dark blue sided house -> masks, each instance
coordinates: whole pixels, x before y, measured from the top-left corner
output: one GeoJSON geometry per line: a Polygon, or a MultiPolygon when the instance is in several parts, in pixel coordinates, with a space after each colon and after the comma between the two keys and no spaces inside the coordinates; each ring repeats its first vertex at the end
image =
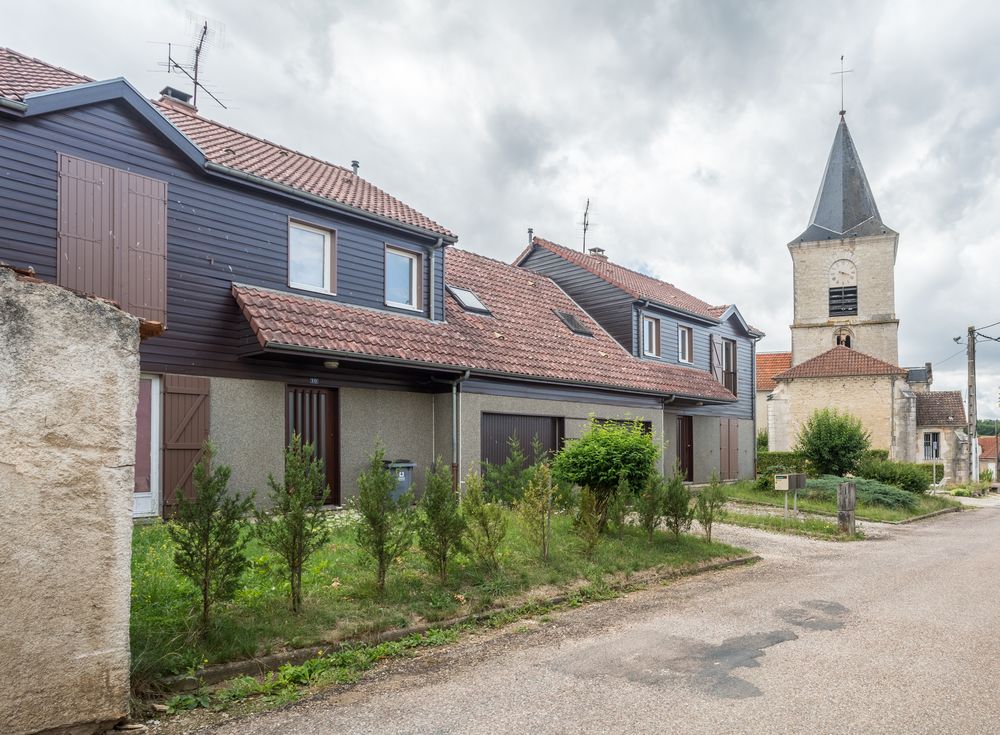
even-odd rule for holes
{"type": "MultiPolygon", "coordinates": [[[[266,141],[199,116],[185,95],[169,88],[151,102],[123,79],[95,81],[10,50],[0,48],[0,260],[76,291],[110,299],[143,321],[134,503],[136,515],[170,514],[179,493],[191,493],[191,472],[207,437],[218,446],[218,460],[232,466],[231,488],[243,492],[265,488],[268,474],[281,478],[284,446],[294,432],[313,444],[327,471],[330,505],[339,505],[356,491],[355,479],[378,440],[390,458],[423,468],[439,457],[458,475],[504,458],[509,435],[552,451],[584,429],[589,418],[646,420],[660,441],[669,441],[676,427],[663,425],[666,406],[690,406],[693,416],[718,418],[742,411],[743,398],[704,370],[663,359],[639,359],[602,316],[592,317],[547,277],[455,248],[454,233],[345,168],[266,141]]],[[[699,457],[697,424],[693,479],[702,479],[719,461],[699,457]]],[[[720,315],[694,323],[721,335],[734,319],[720,315]]],[[[752,467],[752,441],[740,435],[740,467],[752,467]]],[[[736,367],[754,364],[747,344],[740,340],[736,367]]],[[[692,352],[697,363],[707,355],[698,330],[692,352]]]]}
{"type": "Polygon", "coordinates": [[[514,264],[550,277],[633,356],[642,360],[706,372],[737,399],[731,403],[707,405],[670,404],[665,411],[664,430],[685,478],[702,483],[715,471],[722,480],[753,476],[756,432],[754,411],[756,343],[764,334],[746,323],[735,305],[712,306],[673,285],[611,262],[601,248],[593,248],[587,253],[572,250],[540,238],[535,238],[514,264]]]}

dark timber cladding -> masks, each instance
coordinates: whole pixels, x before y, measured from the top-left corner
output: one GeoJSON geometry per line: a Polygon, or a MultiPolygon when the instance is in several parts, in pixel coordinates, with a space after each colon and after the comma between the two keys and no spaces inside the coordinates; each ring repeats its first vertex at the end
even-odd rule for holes
{"type": "Polygon", "coordinates": [[[169,518],[176,509],[178,492],[188,499],[193,497],[192,473],[195,465],[202,457],[204,443],[210,436],[209,378],[170,374],[164,376],[163,401],[163,515],[169,518]]]}
{"type": "Polygon", "coordinates": [[[167,186],[164,182],[61,153],[58,158],[58,245],[57,282],[67,288],[113,300],[125,310],[143,319],[163,323],[166,317],[167,186]]]}
{"type": "Polygon", "coordinates": [[[324,499],[325,504],[340,505],[339,443],[337,397],[336,391],[331,389],[299,386],[286,386],[286,445],[291,443],[293,433],[301,437],[302,445],[309,444],[324,468],[328,491],[324,499]]]}
{"type": "Polygon", "coordinates": [[[559,417],[487,413],[481,415],[481,460],[497,466],[507,460],[510,455],[510,437],[516,437],[529,463],[534,463],[547,454],[552,455],[561,448],[564,435],[563,419],[559,417]],[[539,451],[535,451],[534,443],[538,445],[539,451]]]}

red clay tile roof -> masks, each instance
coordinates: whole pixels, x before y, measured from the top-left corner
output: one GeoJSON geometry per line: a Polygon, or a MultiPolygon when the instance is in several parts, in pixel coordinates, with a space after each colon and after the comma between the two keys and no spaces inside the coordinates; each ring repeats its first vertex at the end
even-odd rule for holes
{"type": "Polygon", "coordinates": [[[756,375],[757,391],[771,391],[777,386],[773,376],[791,369],[791,352],[776,352],[774,353],[756,353],[756,375]]]}
{"type": "MultiPolygon", "coordinates": [[[[326,162],[232,128],[171,105],[152,102],[157,110],[196,145],[211,163],[223,166],[372,214],[431,232],[449,238],[455,237],[451,231],[358,176],[350,169],[326,162]]],[[[0,95],[21,102],[29,94],[94,81],[89,78],[58,68],[8,49],[0,48],[0,95]]]]}
{"type": "Polygon", "coordinates": [[[706,371],[639,360],[630,355],[548,278],[468,251],[450,248],[446,255],[446,283],[474,291],[490,311],[490,316],[465,312],[450,294],[446,295],[446,323],[433,323],[424,319],[350,306],[331,301],[236,284],[232,292],[262,346],[286,345],[404,361],[491,374],[603,386],[621,390],[732,401],[734,397],[706,371]],[[590,337],[573,334],[552,310],[570,311],[594,334],[590,337]]]}
{"type": "Polygon", "coordinates": [[[995,461],[997,457],[997,438],[994,436],[978,436],[978,441],[981,450],[980,455],[980,459],[992,460],[995,461]]]}
{"type": "Polygon", "coordinates": [[[844,346],[836,346],[830,350],[774,376],[774,380],[783,380],[799,378],[893,375],[905,375],[907,371],[899,367],[844,346]]]}
{"type": "Polygon", "coordinates": [[[966,425],[966,416],[962,396],[959,391],[931,391],[924,393],[915,393],[916,401],[916,425],[921,426],[952,426],[961,427],[966,425]]]}
{"type": "MultiPolygon", "coordinates": [[[[717,319],[727,307],[713,306],[677,288],[671,284],[602,259],[567,248],[535,236],[532,245],[544,248],[569,261],[580,266],[637,299],[646,299],[668,307],[677,308],[696,315],[717,319]]],[[[527,250],[514,262],[518,262],[531,250],[527,250]]]]}

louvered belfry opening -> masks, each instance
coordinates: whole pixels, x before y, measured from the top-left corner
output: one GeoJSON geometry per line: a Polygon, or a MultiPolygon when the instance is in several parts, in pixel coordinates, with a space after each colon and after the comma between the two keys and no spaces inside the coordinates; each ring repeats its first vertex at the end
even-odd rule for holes
{"type": "Polygon", "coordinates": [[[849,287],[837,287],[829,289],[829,316],[848,316],[857,315],[858,311],[858,290],[856,286],[849,287]]]}
{"type": "Polygon", "coordinates": [[[286,386],[286,445],[291,442],[293,434],[299,434],[303,444],[312,444],[315,454],[325,468],[328,492],[323,504],[340,505],[338,416],[337,395],[334,389],[305,386],[286,386]]]}

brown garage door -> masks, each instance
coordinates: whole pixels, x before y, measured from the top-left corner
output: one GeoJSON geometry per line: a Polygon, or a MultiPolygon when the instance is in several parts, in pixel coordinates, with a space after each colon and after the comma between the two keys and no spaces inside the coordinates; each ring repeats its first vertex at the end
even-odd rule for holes
{"type": "Polygon", "coordinates": [[[533,463],[539,459],[532,447],[533,441],[537,437],[540,443],[540,454],[550,456],[561,448],[563,436],[563,419],[558,417],[484,413],[481,418],[481,457],[483,461],[498,465],[503,463],[509,456],[510,446],[509,439],[513,436],[517,438],[529,462],[533,463]]]}

